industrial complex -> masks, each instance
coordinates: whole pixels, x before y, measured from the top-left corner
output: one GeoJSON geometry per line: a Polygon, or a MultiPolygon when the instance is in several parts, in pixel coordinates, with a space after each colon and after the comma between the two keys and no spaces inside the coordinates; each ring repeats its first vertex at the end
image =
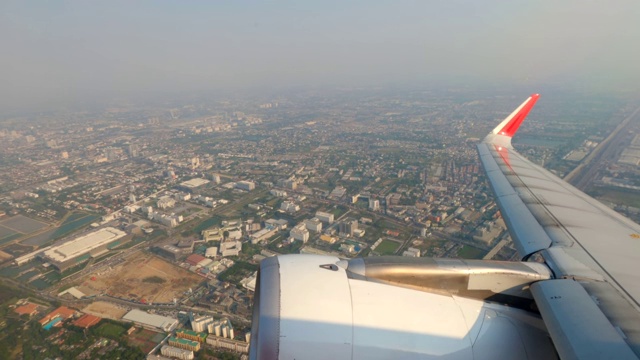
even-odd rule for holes
{"type": "Polygon", "coordinates": [[[43,259],[51,264],[60,271],[67,269],[87,260],[91,257],[97,256],[119,245],[128,240],[126,233],[113,227],[106,227],[90,233],[89,233],[67,242],[50,248],[39,254],[43,259]]]}

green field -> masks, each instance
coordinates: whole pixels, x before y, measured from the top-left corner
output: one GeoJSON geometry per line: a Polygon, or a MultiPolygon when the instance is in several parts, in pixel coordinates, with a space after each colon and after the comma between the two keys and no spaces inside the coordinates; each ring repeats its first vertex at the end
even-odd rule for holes
{"type": "Polygon", "coordinates": [[[463,245],[460,249],[457,254],[460,258],[469,259],[480,259],[485,255],[486,251],[473,247],[467,245],[463,245]]]}
{"type": "Polygon", "coordinates": [[[377,253],[381,255],[393,255],[400,245],[399,243],[391,240],[384,240],[373,250],[377,253]]]}
{"type": "Polygon", "coordinates": [[[95,331],[98,335],[113,339],[118,339],[122,334],[126,332],[126,330],[124,327],[108,322],[107,322],[100,325],[95,331]]]}
{"type": "Polygon", "coordinates": [[[598,187],[590,194],[599,200],[604,201],[608,201],[617,204],[635,207],[640,208],[640,194],[636,191],[623,189],[612,187],[598,187]]]}
{"type": "Polygon", "coordinates": [[[215,226],[220,226],[222,219],[223,218],[217,215],[203,221],[193,228],[193,230],[196,234],[200,235],[200,233],[204,230],[208,229],[215,226]]]}

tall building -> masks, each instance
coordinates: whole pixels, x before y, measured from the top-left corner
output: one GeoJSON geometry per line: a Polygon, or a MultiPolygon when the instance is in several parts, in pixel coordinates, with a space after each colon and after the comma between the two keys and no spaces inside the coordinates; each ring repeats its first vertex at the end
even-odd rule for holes
{"type": "Polygon", "coordinates": [[[348,221],[344,221],[339,224],[339,232],[346,235],[351,236],[353,236],[354,232],[358,229],[358,224],[357,220],[346,220],[348,221]]]}
{"type": "Polygon", "coordinates": [[[128,147],[128,154],[130,158],[133,158],[138,157],[139,153],[139,150],[138,145],[134,144],[129,144],[128,147]]]}
{"type": "Polygon", "coordinates": [[[305,223],[307,230],[312,231],[318,233],[322,231],[322,223],[319,219],[315,218],[308,220],[305,221],[305,223]]]}
{"type": "Polygon", "coordinates": [[[373,211],[375,211],[379,210],[380,206],[379,200],[370,198],[369,201],[369,209],[373,211]]]}
{"type": "Polygon", "coordinates": [[[304,223],[303,223],[291,229],[290,234],[290,235],[294,240],[298,240],[303,242],[304,243],[308,242],[309,236],[309,232],[306,228],[304,223]]]}

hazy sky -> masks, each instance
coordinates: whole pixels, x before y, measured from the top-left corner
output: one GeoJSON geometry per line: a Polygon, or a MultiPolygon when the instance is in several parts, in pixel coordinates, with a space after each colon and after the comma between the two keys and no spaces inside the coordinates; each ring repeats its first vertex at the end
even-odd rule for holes
{"type": "Polygon", "coordinates": [[[443,81],[536,84],[551,82],[604,89],[640,89],[640,0],[610,1],[558,0],[540,1],[425,1],[255,1],[15,1],[0,0],[0,108],[5,109],[50,106],[117,94],[121,97],[149,92],[194,91],[227,87],[262,86],[416,84],[443,81]]]}

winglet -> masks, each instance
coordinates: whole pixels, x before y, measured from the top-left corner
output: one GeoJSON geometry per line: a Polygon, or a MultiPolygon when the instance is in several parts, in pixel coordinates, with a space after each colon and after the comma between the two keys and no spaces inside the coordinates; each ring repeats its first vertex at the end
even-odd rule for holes
{"type": "Polygon", "coordinates": [[[513,137],[517,131],[519,127],[530,111],[538,99],[540,95],[538,94],[533,94],[526,100],[504,120],[492,131],[492,134],[513,137]]]}

